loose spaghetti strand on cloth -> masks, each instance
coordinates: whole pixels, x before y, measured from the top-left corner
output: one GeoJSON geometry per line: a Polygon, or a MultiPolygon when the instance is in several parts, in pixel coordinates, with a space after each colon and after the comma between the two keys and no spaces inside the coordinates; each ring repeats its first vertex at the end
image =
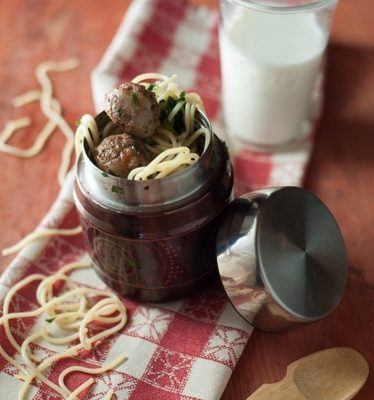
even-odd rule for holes
{"type": "Polygon", "coordinates": [[[98,341],[105,339],[121,330],[127,322],[126,308],[118,297],[111,292],[78,286],[67,274],[75,270],[90,267],[90,263],[85,260],[69,264],[50,276],[39,274],[30,275],[19,282],[9,290],[4,300],[3,313],[0,322],[4,326],[5,334],[11,345],[22,357],[23,365],[21,365],[0,346],[0,354],[11,364],[21,372],[18,376],[23,382],[18,398],[25,399],[31,384],[34,380],[42,382],[53,390],[66,400],[78,399],[77,395],[95,383],[92,378],[88,380],[71,392],[66,385],[65,381],[66,375],[78,372],[82,372],[93,375],[98,375],[114,368],[125,361],[126,357],[122,355],[102,367],[92,368],[76,365],[65,369],[58,378],[58,385],[50,380],[43,372],[57,361],[65,358],[79,356],[80,350],[89,349],[98,341]],[[62,345],[70,345],[73,341],[78,343],[46,358],[42,361],[35,355],[30,352],[31,344],[41,341],[45,344],[52,344],[56,345],[56,341],[49,341],[50,334],[44,335],[56,324],[60,336],[67,328],[71,329],[71,321],[75,322],[74,330],[75,334],[68,336],[69,341],[62,340],[62,345]],[[36,293],[36,297],[39,307],[31,311],[15,312],[9,312],[9,307],[16,294],[31,283],[40,280],[36,293]],[[10,320],[34,317],[41,318],[42,327],[31,334],[19,345],[13,335],[9,324],[10,320]],[[56,282],[62,282],[63,286],[59,294],[55,293],[56,282]],[[95,325],[99,332],[93,335],[89,334],[91,325],[95,325]],[[69,312],[64,311],[64,306],[69,306],[69,312]],[[97,297],[102,297],[98,302],[97,297]]]}
{"type": "Polygon", "coordinates": [[[94,375],[101,374],[108,371],[108,370],[112,370],[114,369],[119,365],[123,363],[126,359],[125,355],[121,355],[111,362],[107,363],[105,366],[98,368],[92,368],[72,366],[67,368],[60,374],[59,379],[59,383],[60,387],[67,391],[68,391],[68,389],[65,384],[65,377],[73,372],[81,372],[94,375]]]}
{"type": "Polygon", "coordinates": [[[68,400],[73,400],[78,399],[78,394],[79,394],[83,391],[88,388],[94,383],[94,379],[92,378],[91,378],[85,382],[77,388],[71,393],[67,399],[68,400]]]}
{"type": "Polygon", "coordinates": [[[2,250],[2,254],[5,256],[15,253],[19,251],[31,242],[32,242],[38,239],[56,236],[71,236],[76,235],[82,232],[82,226],[78,226],[70,229],[49,229],[45,228],[32,232],[26,236],[20,241],[14,245],[10,247],[6,248],[2,250]]]}
{"type": "Polygon", "coordinates": [[[103,400],[111,400],[113,395],[115,394],[113,390],[114,389],[110,389],[106,395],[103,400]]]}

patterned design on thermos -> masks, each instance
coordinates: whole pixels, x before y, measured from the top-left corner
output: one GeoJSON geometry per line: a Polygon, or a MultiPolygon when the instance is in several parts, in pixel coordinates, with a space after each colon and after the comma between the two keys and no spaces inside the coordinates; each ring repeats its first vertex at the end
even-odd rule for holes
{"type": "MultiPolygon", "coordinates": [[[[134,181],[108,176],[103,177],[100,170],[93,164],[85,151],[78,161],[75,189],[75,199],[91,257],[97,272],[108,285],[123,295],[145,301],[166,301],[188,296],[204,287],[217,275],[215,247],[215,237],[219,216],[228,204],[232,191],[233,175],[229,158],[225,144],[212,133],[209,147],[195,164],[177,174],[160,180],[134,181]],[[123,190],[114,192],[110,190],[111,185],[119,186],[123,190]]],[[[198,112],[196,122],[211,129],[209,122],[203,114],[198,112]]],[[[96,117],[99,128],[108,123],[106,116],[102,113],[96,117]]]]}

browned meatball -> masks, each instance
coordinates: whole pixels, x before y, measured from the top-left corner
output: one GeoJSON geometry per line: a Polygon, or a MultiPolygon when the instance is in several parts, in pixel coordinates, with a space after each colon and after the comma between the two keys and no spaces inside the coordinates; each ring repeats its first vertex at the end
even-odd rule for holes
{"type": "Polygon", "coordinates": [[[141,142],[140,142],[130,135],[123,134],[107,136],[97,147],[94,156],[97,166],[104,171],[121,177],[127,177],[130,171],[138,167],[147,165],[152,159],[151,155],[141,142]]]}
{"type": "Polygon", "coordinates": [[[139,84],[133,83],[125,83],[109,92],[105,97],[105,110],[108,115],[115,124],[121,127],[122,130],[128,134],[140,138],[146,138],[152,136],[160,124],[160,107],[156,100],[155,94],[139,84]]]}

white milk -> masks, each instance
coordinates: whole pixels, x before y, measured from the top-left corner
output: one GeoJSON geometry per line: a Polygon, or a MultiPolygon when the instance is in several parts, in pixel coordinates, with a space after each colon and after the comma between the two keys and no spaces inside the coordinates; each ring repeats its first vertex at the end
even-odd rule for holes
{"type": "Polygon", "coordinates": [[[253,12],[246,14],[242,13],[233,18],[229,27],[221,28],[220,37],[221,60],[223,84],[223,101],[225,122],[229,134],[251,143],[263,145],[275,145],[289,141],[301,135],[303,123],[308,117],[312,88],[319,70],[326,43],[326,39],[322,29],[316,23],[315,14],[277,14],[253,12]]]}

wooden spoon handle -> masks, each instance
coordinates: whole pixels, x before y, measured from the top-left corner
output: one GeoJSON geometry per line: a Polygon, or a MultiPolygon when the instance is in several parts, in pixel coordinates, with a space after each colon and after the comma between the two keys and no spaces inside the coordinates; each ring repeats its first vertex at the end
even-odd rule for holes
{"type": "Polygon", "coordinates": [[[368,376],[369,370],[368,364],[361,354],[351,348],[339,347],[320,351],[309,355],[294,362],[287,367],[287,373],[283,380],[274,384],[265,384],[258,389],[246,400],[305,400],[309,399],[328,400],[347,400],[352,399],[363,386],[368,376]]]}
{"type": "Polygon", "coordinates": [[[252,395],[247,398],[247,400],[307,400],[300,392],[290,379],[286,377],[282,381],[272,384],[265,384],[258,388],[252,395]]]}

